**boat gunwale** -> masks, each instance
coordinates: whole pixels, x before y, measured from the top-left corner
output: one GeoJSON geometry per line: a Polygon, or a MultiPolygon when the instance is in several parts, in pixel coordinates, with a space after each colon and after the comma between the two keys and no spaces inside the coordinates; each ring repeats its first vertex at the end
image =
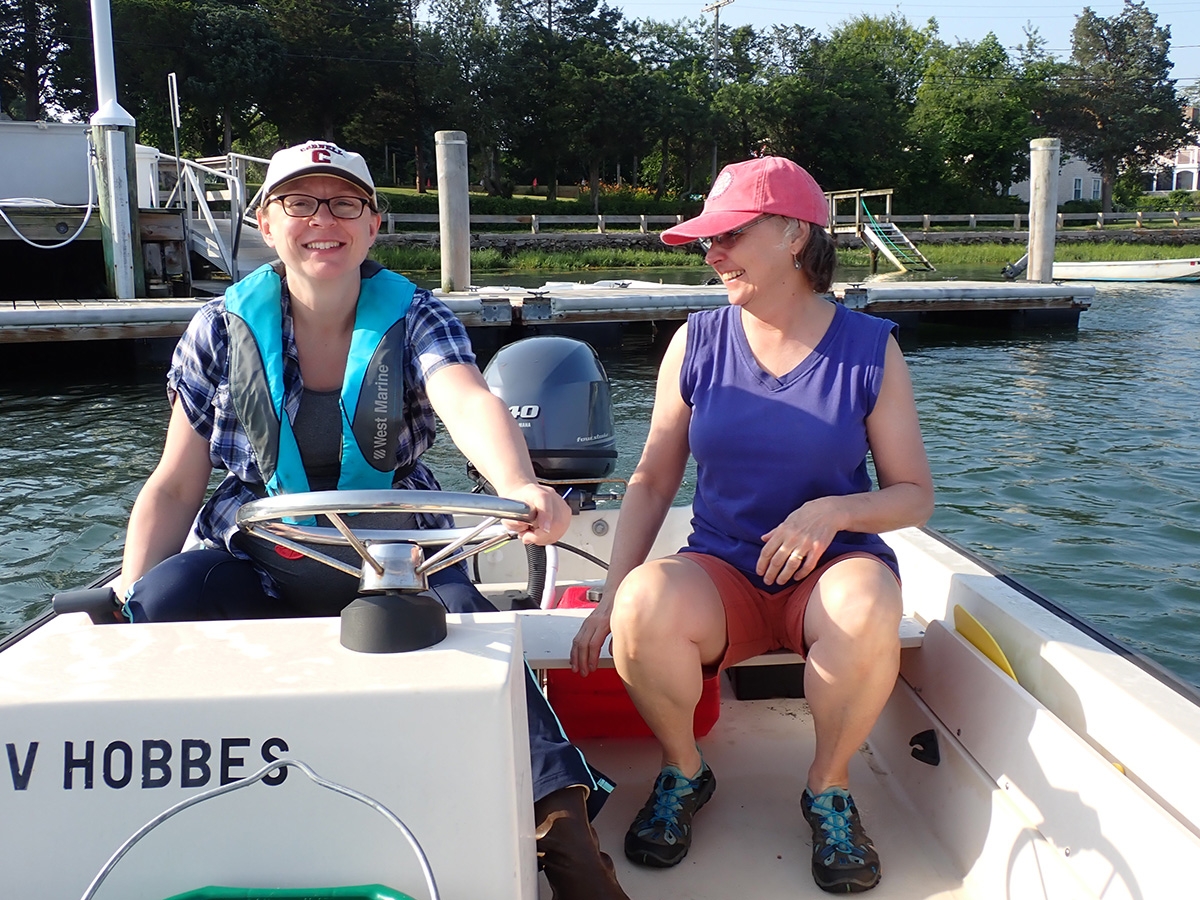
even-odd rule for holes
{"type": "Polygon", "coordinates": [[[1069,611],[995,566],[979,555],[938,531],[922,525],[920,531],[943,544],[953,551],[961,554],[974,564],[985,570],[988,574],[1119,656],[1137,667],[1196,706],[1200,708],[1200,687],[1192,684],[1154,660],[1087,620],[1069,611]]]}
{"type": "MultiPolygon", "coordinates": [[[[54,619],[57,615],[53,608],[49,608],[33,619],[23,624],[10,634],[0,638],[0,653],[7,649],[54,619]]],[[[86,590],[102,586],[118,576],[122,568],[118,565],[112,567],[86,585],[86,590]]]]}

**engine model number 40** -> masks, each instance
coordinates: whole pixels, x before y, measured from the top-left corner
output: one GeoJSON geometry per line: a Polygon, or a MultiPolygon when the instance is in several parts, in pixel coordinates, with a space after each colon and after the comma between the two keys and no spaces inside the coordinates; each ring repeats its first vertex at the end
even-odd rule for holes
{"type": "Polygon", "coordinates": [[[517,405],[509,406],[508,409],[513,418],[519,420],[537,418],[540,414],[540,405],[529,404],[531,405],[517,405]]]}

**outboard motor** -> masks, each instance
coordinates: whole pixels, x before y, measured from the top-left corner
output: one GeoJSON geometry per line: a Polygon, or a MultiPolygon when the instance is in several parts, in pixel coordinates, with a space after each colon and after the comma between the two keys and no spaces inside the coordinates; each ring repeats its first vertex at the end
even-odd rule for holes
{"type": "Polygon", "coordinates": [[[617,458],[610,388],[605,371],[594,349],[585,342],[561,336],[538,336],[523,339],[500,349],[482,373],[492,392],[503,400],[525,437],[536,475],[563,493],[573,510],[594,508],[598,483],[613,472],[617,458]]]}
{"type": "MultiPolygon", "coordinates": [[[[617,458],[610,389],[606,373],[594,349],[585,342],[560,336],[535,336],[502,347],[483,371],[489,389],[505,403],[525,438],[537,478],[555,488],[566,499],[573,513],[594,508],[600,482],[613,472],[617,458]]],[[[525,597],[514,602],[514,607],[554,606],[558,549],[526,544],[529,578],[525,597]]],[[[477,481],[483,482],[477,472],[470,470],[477,481]]]]}

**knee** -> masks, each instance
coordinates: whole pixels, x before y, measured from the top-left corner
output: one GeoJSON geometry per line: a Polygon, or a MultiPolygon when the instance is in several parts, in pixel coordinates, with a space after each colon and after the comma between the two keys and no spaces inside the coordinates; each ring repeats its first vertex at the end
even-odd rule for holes
{"type": "Polygon", "coordinates": [[[820,585],[818,601],[822,615],[830,627],[822,630],[829,634],[844,636],[857,646],[877,653],[899,643],[898,631],[902,613],[902,602],[900,589],[890,571],[877,564],[870,570],[854,573],[852,577],[842,577],[820,585]]]}
{"type": "Polygon", "coordinates": [[[133,622],[164,622],[240,618],[258,618],[280,613],[281,609],[264,592],[257,574],[251,563],[219,550],[197,550],[178,554],[163,561],[146,573],[135,585],[128,603],[133,622]]]}
{"type": "Polygon", "coordinates": [[[683,610],[681,599],[668,578],[654,564],[646,564],[632,571],[622,583],[615,598],[611,621],[613,635],[625,642],[641,642],[678,632],[683,610]]]}

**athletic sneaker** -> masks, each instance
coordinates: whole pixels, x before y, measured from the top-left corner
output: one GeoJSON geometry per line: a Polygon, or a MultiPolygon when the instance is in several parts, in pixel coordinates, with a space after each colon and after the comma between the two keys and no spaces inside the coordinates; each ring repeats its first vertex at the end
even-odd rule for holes
{"type": "Polygon", "coordinates": [[[831,787],[815,797],[806,787],[801,798],[802,811],[813,832],[812,872],[816,884],[826,892],[841,893],[861,892],[871,889],[879,882],[881,875],[880,859],[870,839],[863,828],[857,807],[848,791],[838,787],[831,787]]]}
{"type": "Polygon", "coordinates": [[[647,802],[636,816],[625,837],[625,854],[632,862],[646,866],[664,868],[676,865],[686,856],[691,842],[691,826],[693,817],[715,792],[715,777],[706,763],[702,763],[702,769],[693,779],[689,779],[677,768],[669,766],[662,769],[647,802]]]}

